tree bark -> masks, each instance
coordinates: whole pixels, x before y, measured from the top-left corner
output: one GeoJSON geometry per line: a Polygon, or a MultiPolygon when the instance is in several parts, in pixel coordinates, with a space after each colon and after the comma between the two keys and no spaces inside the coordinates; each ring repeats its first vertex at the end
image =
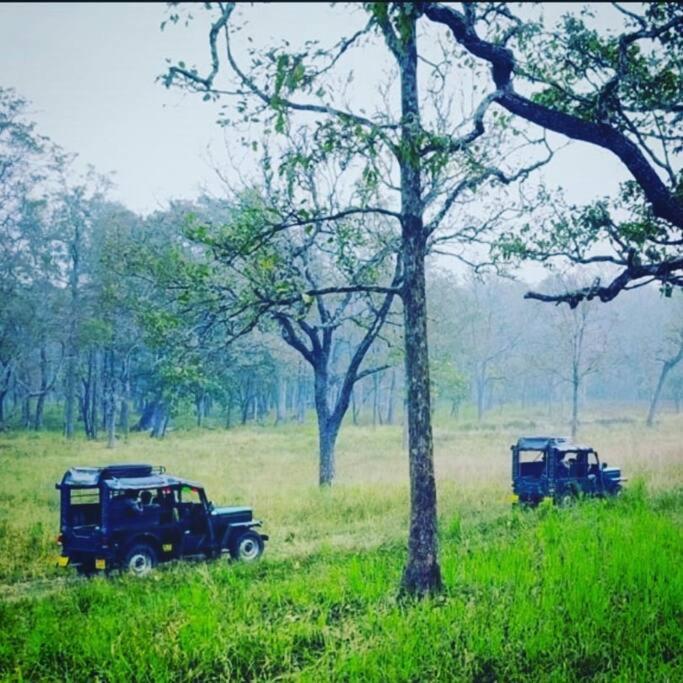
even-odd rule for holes
{"type": "Polygon", "coordinates": [[[433,462],[433,444],[430,403],[430,386],[428,350],[425,263],[426,237],[424,227],[419,152],[420,124],[417,78],[416,13],[414,4],[401,5],[403,27],[400,52],[398,59],[401,79],[401,105],[402,111],[400,169],[403,276],[404,280],[402,291],[404,318],[405,361],[406,369],[411,512],[407,562],[402,579],[402,590],[407,594],[421,596],[440,590],[442,585],[438,556],[436,492],[433,462]]]}

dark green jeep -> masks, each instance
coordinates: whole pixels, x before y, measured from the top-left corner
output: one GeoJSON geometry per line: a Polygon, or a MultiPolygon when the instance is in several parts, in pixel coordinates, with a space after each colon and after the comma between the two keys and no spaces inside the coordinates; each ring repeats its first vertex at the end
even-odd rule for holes
{"type": "Polygon", "coordinates": [[[102,467],[78,467],[68,470],[56,486],[61,496],[60,532],[58,540],[63,549],[57,562],[62,566],[75,566],[81,574],[90,574],[98,570],[120,568],[138,575],[147,574],[157,563],[179,558],[194,557],[218,557],[225,554],[235,559],[253,561],[261,556],[267,536],[256,531],[262,522],[253,519],[251,507],[216,507],[207,499],[203,486],[165,473],[165,468],[143,464],[121,464],[102,467]]]}
{"type": "Polygon", "coordinates": [[[608,467],[606,463],[600,463],[598,453],[591,447],[573,443],[565,437],[522,437],[512,448],[512,487],[520,503],[535,507],[544,497],[550,497],[557,503],[565,504],[582,495],[586,496],[601,497],[618,494],[622,487],[621,470],[615,467],[608,467]]]}

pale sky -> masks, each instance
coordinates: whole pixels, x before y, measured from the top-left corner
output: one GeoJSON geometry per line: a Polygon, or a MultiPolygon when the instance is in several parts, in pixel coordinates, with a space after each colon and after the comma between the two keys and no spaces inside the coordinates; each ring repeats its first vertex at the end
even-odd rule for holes
{"type": "MultiPolygon", "coordinates": [[[[163,205],[170,197],[194,197],[202,185],[215,183],[206,150],[210,145],[212,157],[220,162],[225,153],[222,130],[215,125],[217,105],[155,83],[155,77],[164,71],[166,57],[207,64],[206,20],[193,22],[188,29],[177,25],[160,32],[160,24],[166,14],[166,5],[150,3],[49,3],[10,3],[0,5],[0,83],[17,91],[32,102],[31,115],[41,131],[70,152],[77,152],[83,165],[92,164],[101,173],[115,172],[115,196],[136,211],[148,212],[163,205]]],[[[294,3],[245,7],[251,14],[250,30],[260,36],[315,37],[332,42],[341,31],[348,34],[358,23],[359,15],[348,17],[349,29],[338,24],[348,16],[345,12],[330,13],[328,2],[317,5],[294,3]]],[[[616,186],[617,179],[626,177],[618,161],[609,155],[575,142],[572,149],[565,150],[545,173],[550,181],[561,182],[576,201],[590,200],[599,187],[603,193],[616,186]]]]}

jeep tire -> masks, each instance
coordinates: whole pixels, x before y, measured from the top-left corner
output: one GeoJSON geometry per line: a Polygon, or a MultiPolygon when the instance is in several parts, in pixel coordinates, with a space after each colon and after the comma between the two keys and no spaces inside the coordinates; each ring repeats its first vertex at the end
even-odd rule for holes
{"type": "Polygon", "coordinates": [[[258,560],[264,551],[264,545],[263,540],[259,534],[253,531],[246,531],[237,536],[231,547],[230,552],[232,559],[244,562],[252,562],[258,560]]]}
{"type": "Polygon", "coordinates": [[[158,561],[157,552],[152,546],[146,543],[139,543],[130,547],[125,554],[122,565],[122,569],[135,576],[140,577],[148,575],[156,565],[158,561]]]}
{"type": "Polygon", "coordinates": [[[577,500],[577,496],[574,490],[568,490],[560,494],[555,497],[555,504],[559,507],[563,507],[565,508],[573,506],[577,500]]]}

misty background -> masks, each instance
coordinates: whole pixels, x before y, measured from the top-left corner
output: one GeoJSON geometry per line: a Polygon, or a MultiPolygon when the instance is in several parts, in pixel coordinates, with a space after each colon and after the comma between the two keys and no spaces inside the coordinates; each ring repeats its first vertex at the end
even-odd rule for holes
{"type": "MultiPolygon", "coordinates": [[[[121,265],[99,257],[124,237],[145,240],[150,235],[165,235],[172,243],[187,214],[216,216],[230,184],[258,171],[259,157],[240,146],[238,134],[229,126],[216,126],[221,104],[165,88],[155,79],[166,70],[166,59],[181,56],[204,67],[207,62],[205,26],[199,22],[159,29],[168,11],[154,3],[96,4],[8,3],[0,7],[0,69],[2,85],[28,101],[23,117],[75,159],[68,164],[70,178],[84,177],[90,166],[112,182],[91,193],[84,230],[77,236],[55,223],[49,236],[36,237],[35,251],[66,259],[76,240],[80,248],[81,285],[78,314],[85,330],[79,362],[79,413],[88,434],[95,435],[109,413],[124,432],[137,425],[161,435],[174,416],[191,413],[198,424],[302,420],[314,404],[314,384],[306,365],[273,330],[264,329],[211,358],[211,369],[184,382],[163,363],[131,309],[107,299],[107,288],[124,276],[121,265]],[[98,319],[107,304],[121,315],[121,343],[112,359],[98,338],[98,319]]],[[[623,296],[607,307],[591,301],[574,310],[523,300],[528,288],[554,290],[574,281],[571,269],[552,274],[536,264],[526,264],[505,279],[488,272],[475,277],[461,261],[433,255],[429,278],[430,346],[436,410],[452,418],[482,422],[490,412],[512,409],[521,416],[520,426],[534,430],[534,414],[552,416],[574,432],[590,417],[590,405],[601,401],[616,411],[611,419],[656,419],[656,408],[678,411],[683,394],[681,367],[662,370],[677,350],[683,313],[679,300],[663,299],[655,285],[623,296]]],[[[19,309],[6,317],[0,421],[39,429],[54,405],[53,423],[58,423],[64,395],[65,340],[71,314],[63,293],[68,279],[64,264],[38,261],[33,275],[13,301],[19,309]]],[[[383,369],[357,382],[347,420],[357,423],[392,423],[402,418],[404,377],[396,326],[389,326],[370,351],[369,362],[383,369]]],[[[627,175],[615,157],[576,142],[560,149],[540,174],[547,187],[563,186],[568,201],[580,203],[613,193],[627,175]]],[[[333,25],[326,4],[255,5],[251,31],[257,41],[301,40],[301,25],[327,45],[354,31],[353,13],[343,12],[333,25]]],[[[368,72],[387,70],[386,55],[361,52],[355,60],[354,98],[372,101],[378,99],[368,72]]],[[[343,368],[360,333],[349,325],[333,346],[331,392],[338,391],[343,368]]],[[[598,10],[598,19],[609,27],[610,7],[598,10]]],[[[560,3],[543,10],[557,17],[567,8],[560,3]]],[[[134,302],[150,295],[141,290],[128,293],[134,302]]],[[[549,139],[559,147],[566,142],[552,133],[549,139]]]]}

